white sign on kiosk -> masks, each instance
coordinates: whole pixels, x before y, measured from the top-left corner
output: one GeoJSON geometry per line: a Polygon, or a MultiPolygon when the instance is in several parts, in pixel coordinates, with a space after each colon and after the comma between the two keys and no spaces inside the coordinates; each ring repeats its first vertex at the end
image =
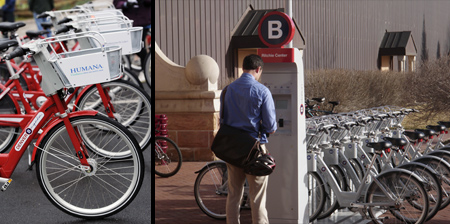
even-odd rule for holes
{"type": "MultiPolygon", "coordinates": [[[[278,128],[275,134],[270,135],[267,147],[276,160],[276,168],[269,178],[266,207],[268,211],[269,220],[270,224],[287,223],[309,223],[307,175],[307,157],[305,140],[306,136],[305,129],[304,78],[302,56],[298,48],[264,48],[258,50],[258,54],[263,58],[264,64],[263,73],[260,81],[270,89],[274,99],[278,128]]],[[[267,14],[260,22],[260,39],[271,47],[279,47],[293,39],[293,23],[290,17],[283,13],[275,11],[267,14]],[[276,37],[283,39],[279,41],[272,39],[276,37]]]]}

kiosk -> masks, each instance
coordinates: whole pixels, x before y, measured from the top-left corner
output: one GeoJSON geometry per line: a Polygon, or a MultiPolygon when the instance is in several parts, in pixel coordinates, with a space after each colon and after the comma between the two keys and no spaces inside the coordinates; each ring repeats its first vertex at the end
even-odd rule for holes
{"type": "Polygon", "coordinates": [[[276,168],[269,178],[267,194],[267,207],[270,223],[274,224],[283,223],[309,223],[307,175],[307,156],[305,139],[306,139],[304,91],[304,80],[302,56],[300,50],[295,48],[280,48],[292,40],[294,29],[292,19],[284,13],[278,11],[269,13],[260,20],[259,27],[259,34],[262,41],[271,48],[258,48],[258,54],[263,58],[264,64],[263,73],[260,81],[269,88],[273,96],[276,110],[276,115],[278,126],[277,132],[269,137],[267,147],[276,160],[276,168]]]}

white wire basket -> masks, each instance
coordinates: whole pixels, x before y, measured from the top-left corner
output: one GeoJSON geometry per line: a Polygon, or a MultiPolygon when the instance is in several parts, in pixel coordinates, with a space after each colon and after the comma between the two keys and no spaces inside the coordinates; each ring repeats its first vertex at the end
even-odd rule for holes
{"type": "Polygon", "coordinates": [[[112,47],[94,48],[71,52],[56,54],[55,57],[50,58],[49,61],[57,71],[65,87],[76,87],[107,82],[119,78],[121,75],[121,48],[118,46],[110,46],[112,47]]]}
{"type": "Polygon", "coordinates": [[[59,36],[45,39],[23,45],[38,53],[33,56],[43,75],[42,88],[46,94],[62,88],[77,87],[107,82],[120,78],[122,74],[121,59],[121,46],[104,46],[104,41],[98,33],[91,32],[87,33],[83,33],[59,36]],[[79,40],[88,40],[91,42],[97,42],[96,47],[70,52],[64,50],[64,53],[56,52],[54,46],[57,44],[63,45],[63,42],[74,39],[79,40]]]}
{"type": "MultiPolygon", "coordinates": [[[[131,27],[126,29],[119,29],[100,32],[99,33],[105,40],[104,46],[108,47],[115,46],[121,46],[123,55],[128,55],[140,52],[143,46],[142,37],[143,27],[131,27]]],[[[97,42],[89,41],[89,45],[84,42],[79,42],[82,49],[86,49],[92,47],[99,47],[97,42]]]]}

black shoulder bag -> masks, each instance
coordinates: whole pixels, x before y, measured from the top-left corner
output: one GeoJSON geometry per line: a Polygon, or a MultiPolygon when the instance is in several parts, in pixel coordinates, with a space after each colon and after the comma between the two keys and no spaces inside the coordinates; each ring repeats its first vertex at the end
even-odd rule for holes
{"type": "MultiPolygon", "coordinates": [[[[237,167],[244,168],[248,162],[254,158],[259,151],[259,141],[251,136],[250,134],[240,129],[232,127],[228,125],[221,123],[218,131],[214,139],[212,144],[211,149],[218,158],[237,167]]],[[[224,99],[226,92],[228,86],[223,89],[223,92],[220,99],[222,109],[221,118],[223,118],[224,104],[224,99]]]]}

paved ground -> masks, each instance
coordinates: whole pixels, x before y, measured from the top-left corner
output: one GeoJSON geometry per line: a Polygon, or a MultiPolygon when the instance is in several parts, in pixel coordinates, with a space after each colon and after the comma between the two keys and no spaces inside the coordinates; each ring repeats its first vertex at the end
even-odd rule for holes
{"type": "MultiPolygon", "coordinates": [[[[224,224],[226,221],[212,219],[203,213],[196,204],[193,191],[195,179],[197,175],[194,172],[205,166],[206,162],[184,162],[182,165],[181,170],[174,176],[167,178],[162,178],[155,175],[155,222],[158,224],[171,224],[178,223],[189,224],[197,223],[224,224]]],[[[357,215],[353,216],[352,219],[344,216],[354,215],[349,212],[342,211],[338,215],[325,221],[321,221],[320,224],[330,223],[352,224],[359,219],[357,215]]],[[[433,219],[427,222],[427,224],[439,224],[450,223],[450,206],[439,212],[433,219]]],[[[242,214],[241,224],[251,223],[251,216],[249,212],[244,210],[242,214]]]]}

